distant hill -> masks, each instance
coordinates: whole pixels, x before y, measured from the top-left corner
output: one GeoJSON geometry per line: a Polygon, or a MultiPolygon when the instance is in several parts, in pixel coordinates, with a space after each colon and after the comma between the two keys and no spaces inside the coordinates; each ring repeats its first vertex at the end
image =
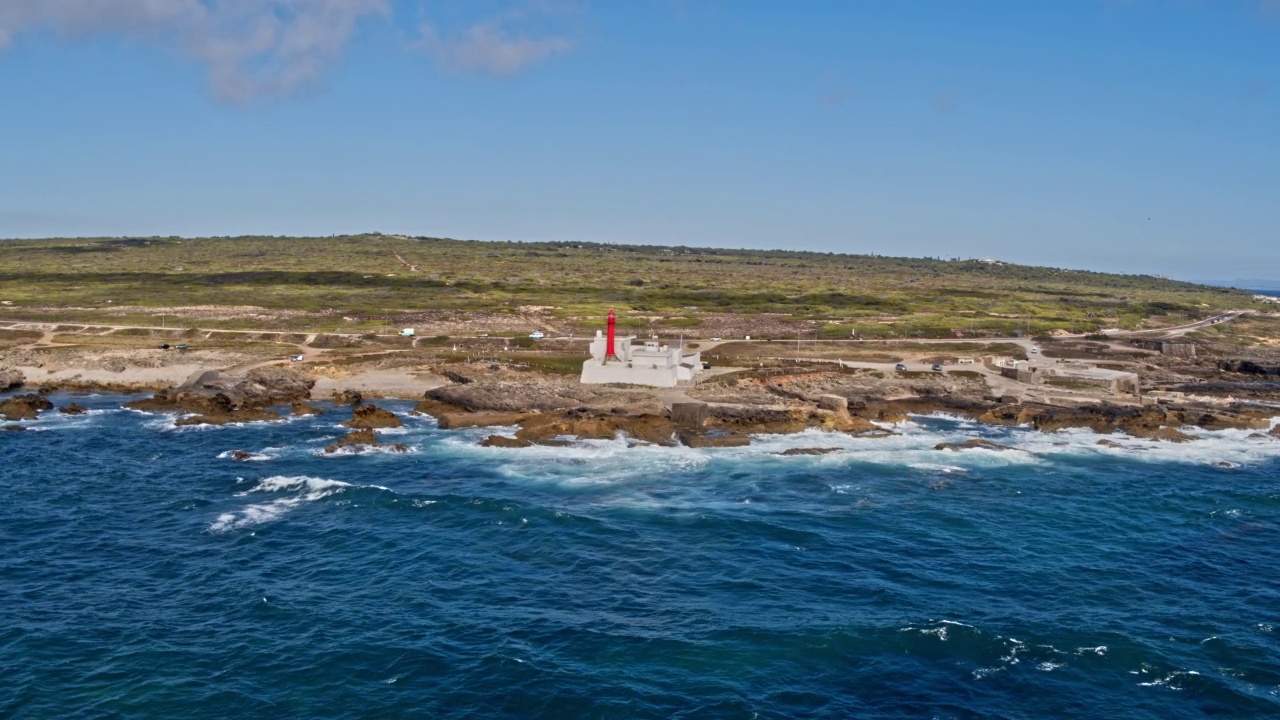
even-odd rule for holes
{"type": "Polygon", "coordinates": [[[610,307],[618,310],[620,326],[653,333],[692,333],[737,323],[745,333],[778,337],[973,337],[1172,324],[1252,304],[1249,293],[1146,275],[1127,275],[1019,265],[993,260],[953,260],[797,251],[619,245],[578,242],[481,242],[372,233],[333,237],[87,238],[6,241],[0,274],[0,317],[155,324],[163,310],[172,322],[280,329],[412,327],[416,317],[472,323],[481,315],[494,320],[528,318],[529,324],[580,334],[594,328],[610,307]]]}

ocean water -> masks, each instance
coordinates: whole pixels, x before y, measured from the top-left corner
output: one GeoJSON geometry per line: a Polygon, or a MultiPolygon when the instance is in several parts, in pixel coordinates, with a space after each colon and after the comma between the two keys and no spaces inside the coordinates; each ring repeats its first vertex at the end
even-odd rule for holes
{"type": "Polygon", "coordinates": [[[1116,438],[1121,447],[1100,446],[1090,432],[1037,433],[935,417],[914,419],[890,439],[861,439],[817,433],[764,438],[748,449],[699,450],[629,446],[626,439],[522,450],[479,448],[487,430],[444,432],[426,417],[406,417],[407,428],[386,435],[413,448],[411,454],[318,455],[350,411],[330,406],[327,416],[225,428],[175,428],[169,417],[119,410],[121,396],[75,398],[93,411],[77,418],[49,414],[0,439],[0,718],[225,717],[966,718],[1098,717],[1280,717],[1280,442],[1225,431],[1182,446],[1116,438]],[[935,443],[987,437],[1016,450],[935,451],[935,443]],[[793,447],[839,447],[824,456],[779,456],[793,447]],[[229,458],[235,448],[258,453],[249,463],[229,458]]]}

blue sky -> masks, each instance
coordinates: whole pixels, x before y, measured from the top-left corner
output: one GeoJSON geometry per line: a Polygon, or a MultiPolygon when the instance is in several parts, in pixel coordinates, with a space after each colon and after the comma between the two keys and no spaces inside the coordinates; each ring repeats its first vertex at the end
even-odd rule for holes
{"type": "Polygon", "coordinates": [[[373,231],[484,239],[605,241],[1004,259],[1017,262],[1211,279],[1280,277],[1280,0],[993,0],[774,2],[691,0],[472,2],[397,0],[5,0],[0,5],[0,237],[82,235],[328,234],[373,231]]]}

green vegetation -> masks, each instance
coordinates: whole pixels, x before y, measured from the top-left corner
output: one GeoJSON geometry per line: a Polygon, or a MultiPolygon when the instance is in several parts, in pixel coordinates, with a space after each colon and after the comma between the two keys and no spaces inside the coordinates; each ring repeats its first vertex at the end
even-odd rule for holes
{"type": "Polygon", "coordinates": [[[1271,346],[1280,345],[1280,315],[1241,317],[1232,322],[1207,326],[1188,334],[1187,338],[1219,345],[1240,347],[1255,346],[1271,346]]]}
{"type": "Polygon", "coordinates": [[[983,262],[801,252],[563,243],[482,242],[369,234],[321,238],[153,238],[0,240],[0,318],[155,325],[163,308],[180,308],[166,322],[188,326],[386,333],[420,313],[447,312],[522,320],[534,305],[566,332],[586,333],[610,307],[618,309],[620,327],[672,334],[695,328],[698,334],[727,334],[726,314],[749,321],[736,325],[757,336],[805,339],[975,337],[1167,324],[1205,317],[1209,312],[1255,306],[1248,293],[1143,276],[1119,275],[983,262]],[[237,309],[207,320],[194,309],[207,306],[237,309]]]}

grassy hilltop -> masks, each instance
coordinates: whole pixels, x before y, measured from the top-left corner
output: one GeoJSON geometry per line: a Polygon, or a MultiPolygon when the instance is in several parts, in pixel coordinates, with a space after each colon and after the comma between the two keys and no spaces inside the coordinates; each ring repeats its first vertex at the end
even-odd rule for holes
{"type": "Polygon", "coordinates": [[[511,316],[514,322],[542,320],[564,332],[596,327],[607,308],[618,308],[623,325],[665,333],[728,334],[727,330],[756,327],[758,334],[779,337],[888,337],[977,336],[1164,324],[1254,305],[1247,293],[1156,278],[993,263],[824,253],[568,243],[487,242],[370,234],[320,238],[250,237],[7,240],[0,244],[0,318],[155,324],[161,309],[177,308],[169,322],[234,327],[361,329],[409,324],[426,317],[511,316]],[[190,308],[210,306],[252,308],[243,313],[210,320],[190,308]]]}

